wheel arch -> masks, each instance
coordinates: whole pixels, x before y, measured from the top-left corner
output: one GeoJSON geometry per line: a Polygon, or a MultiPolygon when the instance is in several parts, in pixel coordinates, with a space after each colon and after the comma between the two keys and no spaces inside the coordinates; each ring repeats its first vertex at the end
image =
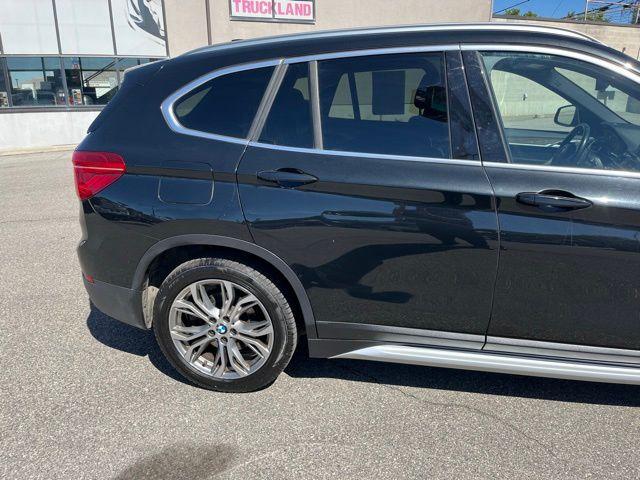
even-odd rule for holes
{"type": "Polygon", "coordinates": [[[264,262],[281,274],[290,287],[299,305],[306,332],[308,338],[313,339],[317,338],[317,333],[315,320],[310,302],[304,287],[295,273],[281,258],[268,250],[255,244],[239,239],[223,236],[204,234],[190,234],[171,237],[158,241],[147,250],[138,263],[132,281],[132,289],[139,291],[144,290],[149,269],[154,260],[169,250],[181,247],[195,247],[199,246],[212,247],[219,247],[237,252],[237,253],[254,257],[264,262]]]}

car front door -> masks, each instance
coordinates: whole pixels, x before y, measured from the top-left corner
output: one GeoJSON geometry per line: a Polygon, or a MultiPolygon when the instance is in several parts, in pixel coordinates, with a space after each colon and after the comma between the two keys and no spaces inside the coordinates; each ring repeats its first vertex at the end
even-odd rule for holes
{"type": "Polygon", "coordinates": [[[465,59],[471,75],[484,75],[501,124],[508,154],[505,164],[483,158],[486,170],[496,193],[501,234],[501,250],[492,317],[488,332],[488,348],[508,349],[539,345],[536,341],[640,350],[640,90],[637,76],[621,67],[608,68],[601,62],[580,54],[512,51],[465,52],[465,59]]]}
{"type": "Polygon", "coordinates": [[[479,162],[460,54],[428,51],[361,56],[351,52],[348,57],[286,64],[280,87],[260,132],[248,147],[237,172],[245,215],[256,243],[275,253],[288,263],[301,280],[310,298],[320,338],[398,341],[427,344],[435,342],[481,349],[489,319],[497,258],[497,223],[491,187],[479,162]],[[451,87],[447,90],[447,72],[451,87]]]}

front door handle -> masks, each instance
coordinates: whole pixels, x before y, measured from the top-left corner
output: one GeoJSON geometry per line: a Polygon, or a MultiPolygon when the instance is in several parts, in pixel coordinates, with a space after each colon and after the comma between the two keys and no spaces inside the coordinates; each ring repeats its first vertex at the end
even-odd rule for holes
{"type": "Polygon", "coordinates": [[[275,170],[262,171],[257,174],[257,177],[262,180],[267,182],[274,183],[286,188],[294,188],[315,182],[319,179],[314,176],[296,169],[286,168],[275,170]]]}
{"type": "Polygon", "coordinates": [[[540,192],[523,192],[516,195],[516,199],[519,203],[541,207],[553,207],[562,209],[571,210],[587,208],[593,205],[591,201],[575,196],[569,192],[554,190],[544,190],[540,192]]]}

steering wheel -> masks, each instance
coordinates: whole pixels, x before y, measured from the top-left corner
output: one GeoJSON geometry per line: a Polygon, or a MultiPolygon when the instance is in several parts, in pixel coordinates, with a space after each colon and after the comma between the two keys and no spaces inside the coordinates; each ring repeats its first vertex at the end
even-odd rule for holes
{"type": "Polygon", "coordinates": [[[562,166],[574,166],[580,164],[587,150],[588,142],[590,138],[590,126],[585,123],[580,123],[574,128],[560,144],[557,151],[547,163],[547,165],[562,166]],[[581,135],[580,143],[574,144],[573,142],[577,135],[581,135]]]}

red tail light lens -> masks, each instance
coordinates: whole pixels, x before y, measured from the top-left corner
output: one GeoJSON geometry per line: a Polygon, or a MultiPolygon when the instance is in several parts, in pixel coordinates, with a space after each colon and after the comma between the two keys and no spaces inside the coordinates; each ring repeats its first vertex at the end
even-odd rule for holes
{"type": "Polygon", "coordinates": [[[74,167],[74,175],[77,193],[79,198],[83,200],[90,198],[120,178],[125,172],[126,166],[123,158],[115,153],[105,152],[74,151],[72,159],[74,167]]]}

